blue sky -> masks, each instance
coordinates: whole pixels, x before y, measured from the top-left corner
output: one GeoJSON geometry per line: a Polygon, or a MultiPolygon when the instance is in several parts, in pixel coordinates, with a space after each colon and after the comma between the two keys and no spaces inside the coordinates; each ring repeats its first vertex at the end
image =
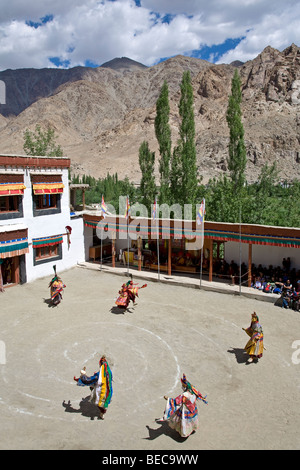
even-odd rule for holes
{"type": "Polygon", "coordinates": [[[0,70],[28,67],[38,68],[51,67],[98,66],[116,57],[127,57],[149,66],[179,54],[203,59],[213,63],[229,63],[235,60],[247,61],[253,59],[268,45],[281,51],[293,43],[300,46],[300,0],[119,0],[0,0],[0,70]]]}

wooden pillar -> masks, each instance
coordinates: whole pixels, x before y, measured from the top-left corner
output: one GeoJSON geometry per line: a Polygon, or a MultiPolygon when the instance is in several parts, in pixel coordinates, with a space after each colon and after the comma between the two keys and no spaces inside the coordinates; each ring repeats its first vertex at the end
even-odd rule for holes
{"type": "Polygon", "coordinates": [[[82,192],[82,200],[83,210],[85,210],[85,189],[83,189],[82,192]]]}
{"type": "Polygon", "coordinates": [[[210,239],[209,242],[209,281],[212,282],[213,268],[213,239],[210,239]]]}
{"type": "Polygon", "coordinates": [[[171,271],[172,255],[172,242],[171,235],[168,241],[168,275],[171,275],[171,271]]]}
{"type": "Polygon", "coordinates": [[[0,292],[4,292],[3,280],[2,273],[2,266],[1,266],[3,262],[3,259],[0,259],[0,292]]]}
{"type": "Polygon", "coordinates": [[[20,280],[19,265],[19,258],[20,257],[16,256],[12,258],[12,282],[16,284],[19,284],[20,280]]]}
{"type": "Polygon", "coordinates": [[[112,267],[115,268],[115,258],[116,254],[115,243],[116,241],[114,237],[112,239],[112,267]]]}
{"type": "Polygon", "coordinates": [[[142,263],[142,241],[141,237],[138,237],[137,241],[138,255],[138,271],[141,271],[142,263]]]}
{"type": "Polygon", "coordinates": [[[252,270],[252,244],[249,244],[248,249],[248,287],[251,287],[252,273],[251,268],[252,270]]]}
{"type": "Polygon", "coordinates": [[[77,190],[73,189],[71,191],[71,196],[70,201],[71,199],[71,205],[73,209],[74,210],[75,210],[76,204],[76,191],[77,190]]]}

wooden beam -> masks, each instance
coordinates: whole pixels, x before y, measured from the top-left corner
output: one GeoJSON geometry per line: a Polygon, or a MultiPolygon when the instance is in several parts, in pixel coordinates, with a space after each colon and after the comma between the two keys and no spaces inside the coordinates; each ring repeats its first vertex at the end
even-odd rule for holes
{"type": "Polygon", "coordinates": [[[116,241],[115,238],[112,238],[112,266],[114,269],[115,265],[115,258],[116,254],[115,241],[116,241]]]}
{"type": "Polygon", "coordinates": [[[213,239],[210,239],[209,242],[209,281],[212,282],[213,268],[213,239]]]}
{"type": "Polygon", "coordinates": [[[141,237],[138,237],[137,241],[138,255],[138,271],[141,271],[142,265],[142,241],[141,237]]]}
{"type": "Polygon", "coordinates": [[[251,287],[252,273],[251,268],[252,270],[252,244],[249,244],[248,247],[248,287],[251,287]]]}
{"type": "Polygon", "coordinates": [[[168,275],[171,275],[171,271],[172,257],[172,241],[171,236],[168,241],[168,275]]]}

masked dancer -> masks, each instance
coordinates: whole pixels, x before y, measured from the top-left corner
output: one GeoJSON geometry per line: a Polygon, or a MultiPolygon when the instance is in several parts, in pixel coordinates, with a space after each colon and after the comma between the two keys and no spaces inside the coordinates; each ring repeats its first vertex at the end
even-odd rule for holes
{"type": "Polygon", "coordinates": [[[112,373],[106,358],[103,354],[99,362],[99,371],[94,373],[95,374],[91,376],[87,376],[85,367],[82,369],[79,378],[74,377],[74,379],[77,383],[78,386],[89,386],[91,390],[90,402],[98,406],[100,413],[100,418],[103,419],[108,407],[111,402],[112,397],[113,393],[112,380],[112,373]]]}
{"type": "Polygon", "coordinates": [[[147,287],[147,283],[138,288],[138,284],[134,284],[132,280],[131,280],[126,283],[127,284],[124,283],[121,288],[119,292],[119,295],[115,303],[120,308],[124,308],[126,309],[129,305],[130,301],[132,301],[135,305],[136,297],[138,297],[138,290],[147,287]]]}
{"type": "Polygon", "coordinates": [[[193,387],[187,380],[184,373],[181,381],[183,392],[175,398],[164,397],[167,401],[167,403],[164,414],[163,421],[167,421],[169,426],[180,434],[181,437],[187,437],[198,429],[198,415],[197,400],[200,400],[207,404],[206,397],[203,397],[200,392],[193,387]]]}
{"type": "Polygon", "coordinates": [[[63,290],[66,286],[63,282],[61,278],[57,275],[56,271],[56,267],[55,265],[53,266],[54,272],[54,276],[50,282],[48,287],[50,288],[50,294],[53,305],[57,305],[61,302],[63,290]]]}
{"type": "Polygon", "coordinates": [[[249,356],[248,363],[255,362],[259,361],[257,360],[262,357],[264,348],[263,339],[264,338],[263,333],[262,327],[259,322],[258,316],[255,311],[251,317],[251,323],[249,327],[243,330],[247,333],[250,338],[245,347],[245,350],[249,356]]]}

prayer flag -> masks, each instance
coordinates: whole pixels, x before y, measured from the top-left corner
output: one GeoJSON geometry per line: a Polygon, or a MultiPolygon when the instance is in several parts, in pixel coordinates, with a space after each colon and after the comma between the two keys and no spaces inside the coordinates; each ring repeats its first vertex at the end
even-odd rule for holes
{"type": "Polygon", "coordinates": [[[156,218],[156,198],[155,201],[153,205],[152,215],[152,219],[155,220],[156,218]]]}
{"type": "Polygon", "coordinates": [[[102,217],[103,215],[104,219],[107,214],[107,208],[106,204],[104,200],[104,196],[102,195],[101,207],[102,217]]]}
{"type": "Polygon", "coordinates": [[[205,199],[203,199],[198,210],[196,218],[198,226],[199,224],[200,226],[203,222],[204,224],[205,216],[205,199]]]}
{"type": "Polygon", "coordinates": [[[127,219],[129,218],[131,209],[130,206],[128,195],[126,199],[126,203],[125,218],[127,219]]]}

